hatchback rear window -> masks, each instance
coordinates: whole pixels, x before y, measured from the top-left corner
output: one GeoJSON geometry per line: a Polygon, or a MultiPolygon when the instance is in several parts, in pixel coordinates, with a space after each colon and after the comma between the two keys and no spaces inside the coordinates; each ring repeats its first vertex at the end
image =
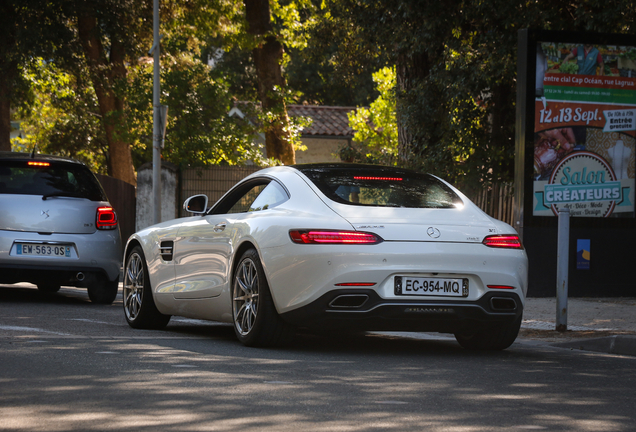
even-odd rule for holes
{"type": "Polygon", "coordinates": [[[445,184],[431,175],[423,174],[408,170],[388,167],[336,164],[331,165],[319,165],[295,166],[306,176],[332,201],[350,205],[392,207],[423,208],[454,208],[464,204],[457,194],[445,184]]]}
{"type": "Polygon", "coordinates": [[[85,166],[71,163],[33,160],[29,161],[15,161],[0,161],[0,194],[12,194],[35,195],[46,197],[63,196],[83,198],[93,201],[107,201],[106,197],[101,186],[95,177],[85,166]]]}

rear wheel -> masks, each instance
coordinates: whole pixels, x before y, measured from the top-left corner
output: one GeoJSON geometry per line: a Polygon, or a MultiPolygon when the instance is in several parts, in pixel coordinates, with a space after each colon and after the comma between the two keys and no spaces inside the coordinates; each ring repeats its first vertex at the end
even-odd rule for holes
{"type": "Polygon", "coordinates": [[[105,279],[99,279],[87,286],[88,295],[92,303],[111,305],[116,298],[119,286],[119,280],[109,281],[105,279]]]}
{"type": "Polygon", "coordinates": [[[157,309],[152,295],[148,274],[148,270],[144,255],[140,246],[135,246],[127,257],[125,267],[123,287],[123,304],[126,320],[131,327],[141,329],[160,329],[165,327],[172,316],[163,314],[157,309]]]}
{"type": "Polygon", "coordinates": [[[279,346],[289,343],[293,337],[294,328],[282,320],[276,311],[266,278],[257,251],[249,248],[242,256],[235,271],[232,289],[232,306],[234,327],[237,338],[246,346],[279,346]]]}
{"type": "Polygon", "coordinates": [[[464,348],[474,350],[503,350],[509,347],[515,340],[519,332],[522,319],[521,314],[516,320],[506,325],[502,325],[473,333],[456,333],[455,337],[459,344],[464,348]]]}

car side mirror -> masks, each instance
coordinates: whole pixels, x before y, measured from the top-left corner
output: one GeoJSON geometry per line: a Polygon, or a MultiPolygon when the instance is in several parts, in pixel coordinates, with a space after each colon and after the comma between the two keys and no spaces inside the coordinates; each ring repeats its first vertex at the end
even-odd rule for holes
{"type": "Polygon", "coordinates": [[[195,214],[203,214],[207,211],[208,198],[207,196],[202,194],[203,195],[196,195],[189,198],[185,200],[183,207],[185,211],[195,214]]]}

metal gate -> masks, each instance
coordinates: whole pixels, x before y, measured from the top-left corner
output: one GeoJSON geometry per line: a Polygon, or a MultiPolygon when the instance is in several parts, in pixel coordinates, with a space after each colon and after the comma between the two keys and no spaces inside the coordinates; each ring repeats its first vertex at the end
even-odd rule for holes
{"type": "MultiPolygon", "coordinates": [[[[206,194],[209,199],[209,205],[213,204],[227,192],[231,187],[244,178],[253,173],[262,169],[261,167],[253,166],[212,166],[204,168],[189,168],[181,171],[180,186],[180,198],[181,202],[191,196],[199,194],[206,194]]],[[[180,217],[190,215],[180,207],[179,212],[180,217]]]]}

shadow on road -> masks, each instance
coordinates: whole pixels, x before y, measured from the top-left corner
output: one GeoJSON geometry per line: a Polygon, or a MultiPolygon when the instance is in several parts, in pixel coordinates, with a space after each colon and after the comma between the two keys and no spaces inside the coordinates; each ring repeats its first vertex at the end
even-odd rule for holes
{"type": "Polygon", "coordinates": [[[17,285],[4,285],[0,286],[0,302],[31,303],[38,303],[42,304],[46,303],[63,304],[78,304],[90,303],[86,289],[67,287],[62,287],[58,293],[46,293],[42,292],[34,285],[30,286],[26,284],[19,284],[17,285]]]}

